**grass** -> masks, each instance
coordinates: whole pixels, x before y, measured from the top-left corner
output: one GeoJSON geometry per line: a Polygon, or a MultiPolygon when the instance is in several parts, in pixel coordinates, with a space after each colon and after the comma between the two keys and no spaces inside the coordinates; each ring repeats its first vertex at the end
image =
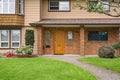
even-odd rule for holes
{"type": "Polygon", "coordinates": [[[0,80],[96,80],[96,78],[88,72],[87,71],[76,66],[71,64],[60,61],[49,59],[41,57],[39,58],[0,58],[0,80]]]}
{"type": "Polygon", "coordinates": [[[80,61],[83,61],[88,63],[91,64],[102,67],[115,71],[120,73],[120,57],[117,57],[112,59],[108,58],[110,59],[104,58],[90,57],[86,57],[88,58],[80,58],[80,61]]]}

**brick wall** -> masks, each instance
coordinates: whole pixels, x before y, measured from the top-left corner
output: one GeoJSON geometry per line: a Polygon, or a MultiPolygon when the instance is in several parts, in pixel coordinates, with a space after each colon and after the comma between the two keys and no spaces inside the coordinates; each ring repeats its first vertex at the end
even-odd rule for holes
{"type": "MultiPolygon", "coordinates": [[[[55,28],[57,27],[51,28],[52,27],[48,28],[34,27],[25,26],[27,27],[22,27],[22,31],[21,40],[22,45],[26,44],[25,43],[25,30],[27,29],[31,29],[35,31],[35,36],[34,51],[35,54],[39,53],[40,54],[54,54],[54,34],[56,33],[53,33],[57,30],[63,30],[64,32],[65,38],[64,36],[65,40],[65,44],[64,48],[65,50],[65,54],[72,54],[87,55],[94,55],[95,53],[95,56],[98,52],[99,47],[104,45],[107,46],[105,45],[110,45],[114,42],[118,41],[119,39],[119,29],[117,28],[112,28],[108,27],[100,28],[101,27],[97,28],[93,27],[89,28],[80,28],[82,27],[78,28],[55,28]],[[107,31],[108,33],[108,41],[88,41],[88,31],[107,31]],[[49,31],[51,32],[51,36],[50,40],[51,48],[45,48],[45,31],[49,31]],[[67,37],[67,33],[68,31],[72,31],[73,33],[73,42],[72,44],[68,44],[67,37]],[[83,33],[85,33],[84,37],[83,34],[83,33]],[[44,45],[44,50],[43,48],[44,45]],[[84,41],[84,45],[83,43],[84,41]]],[[[8,50],[11,50],[9,49],[0,49],[1,54],[2,53],[4,53],[8,50]]]]}
{"type": "Polygon", "coordinates": [[[80,37],[79,32],[79,28],[44,28],[43,36],[44,48],[44,54],[54,54],[54,34],[56,30],[63,30],[64,32],[64,34],[65,38],[64,36],[65,40],[65,44],[64,48],[65,54],[80,54],[80,47],[79,46],[80,42],[80,38],[78,37],[80,37]],[[51,35],[50,34],[51,37],[50,39],[51,43],[50,41],[51,48],[45,48],[45,31],[50,31],[51,35]],[[67,38],[67,33],[68,31],[72,31],[73,33],[73,43],[71,44],[69,44],[67,39],[68,37],[67,38]]]}
{"type": "MultiPolygon", "coordinates": [[[[118,28],[114,28],[106,27],[102,28],[98,27],[100,28],[90,27],[92,28],[42,28],[44,29],[43,32],[43,42],[44,50],[43,50],[44,52],[42,53],[47,54],[54,54],[54,34],[56,30],[63,30],[65,35],[65,44],[64,48],[65,50],[65,54],[72,54],[87,55],[93,55],[98,53],[98,50],[100,46],[108,46],[112,44],[114,42],[118,41],[119,37],[118,32],[119,34],[118,28]],[[108,33],[108,41],[88,41],[88,31],[107,31],[108,33]],[[45,31],[50,31],[51,35],[50,42],[51,48],[45,48],[45,31]],[[72,44],[68,44],[67,37],[67,33],[68,31],[72,31],[73,33],[73,42],[72,44]],[[83,33],[85,33],[84,37],[83,34],[83,33]]],[[[39,35],[39,32],[38,33],[39,35]]]]}
{"type": "Polygon", "coordinates": [[[109,27],[105,28],[106,27],[102,28],[96,28],[90,27],[92,28],[85,28],[85,55],[97,54],[98,52],[98,50],[100,46],[108,46],[106,45],[110,46],[113,42],[115,42],[119,40],[119,28],[107,28],[109,27]],[[107,31],[108,33],[108,41],[88,41],[88,31],[107,31]]]}

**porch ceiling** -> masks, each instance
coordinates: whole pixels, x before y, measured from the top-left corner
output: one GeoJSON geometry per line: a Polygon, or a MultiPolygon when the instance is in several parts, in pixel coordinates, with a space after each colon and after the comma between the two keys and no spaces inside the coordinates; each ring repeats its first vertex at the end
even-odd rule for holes
{"type": "Polygon", "coordinates": [[[96,18],[88,19],[90,18],[86,19],[88,18],[84,19],[44,19],[40,21],[32,23],[29,24],[33,26],[44,25],[120,25],[120,18],[96,18]]]}

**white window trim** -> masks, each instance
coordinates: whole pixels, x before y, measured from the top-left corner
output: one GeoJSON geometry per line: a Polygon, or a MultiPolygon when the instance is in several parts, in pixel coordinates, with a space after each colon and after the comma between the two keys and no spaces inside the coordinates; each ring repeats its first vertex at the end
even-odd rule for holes
{"type": "Polygon", "coordinates": [[[3,30],[0,30],[0,44],[0,48],[9,48],[9,32],[10,34],[9,30],[7,30],[8,32],[8,41],[1,41],[2,40],[1,37],[1,31],[3,30]],[[8,47],[2,47],[1,44],[4,43],[8,43],[8,47]]]}
{"type": "Polygon", "coordinates": [[[2,12],[0,12],[0,14],[15,14],[16,10],[16,6],[15,3],[16,5],[16,0],[14,0],[14,12],[10,12],[10,8],[9,4],[10,6],[10,1],[8,0],[8,12],[3,12],[3,0],[2,0],[1,4],[2,4],[1,8],[2,6],[2,12]]]}
{"type": "MultiPolygon", "coordinates": [[[[19,37],[19,41],[12,41],[12,31],[14,30],[18,30],[16,29],[12,29],[11,32],[11,48],[19,48],[20,46],[20,35],[19,37]],[[19,46],[17,47],[13,47],[13,43],[19,43],[19,46]]],[[[21,35],[21,31],[19,29],[20,33],[21,35]]]]}

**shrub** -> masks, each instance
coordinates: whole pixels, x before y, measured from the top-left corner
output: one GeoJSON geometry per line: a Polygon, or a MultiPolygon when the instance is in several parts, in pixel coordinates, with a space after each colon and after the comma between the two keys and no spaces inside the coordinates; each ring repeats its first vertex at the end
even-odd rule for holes
{"type": "Polygon", "coordinates": [[[30,45],[26,46],[21,46],[21,47],[16,49],[16,53],[18,54],[22,54],[31,55],[33,52],[33,47],[30,45]]]}
{"type": "Polygon", "coordinates": [[[112,44],[112,47],[115,49],[119,49],[120,47],[120,42],[116,42],[112,44]]]}
{"type": "Polygon", "coordinates": [[[98,53],[99,57],[104,58],[113,58],[115,53],[115,51],[112,47],[108,46],[103,46],[99,48],[99,55],[98,53]]]}
{"type": "Polygon", "coordinates": [[[21,54],[25,53],[23,52],[24,50],[24,46],[20,46],[22,47],[16,49],[16,53],[21,54]]]}
{"type": "Polygon", "coordinates": [[[30,45],[33,46],[34,44],[34,30],[26,30],[25,37],[25,43],[26,45],[30,45]]]}
{"type": "Polygon", "coordinates": [[[26,53],[24,54],[31,55],[33,52],[33,47],[31,45],[27,45],[29,46],[26,46],[24,52],[26,53]]]}

